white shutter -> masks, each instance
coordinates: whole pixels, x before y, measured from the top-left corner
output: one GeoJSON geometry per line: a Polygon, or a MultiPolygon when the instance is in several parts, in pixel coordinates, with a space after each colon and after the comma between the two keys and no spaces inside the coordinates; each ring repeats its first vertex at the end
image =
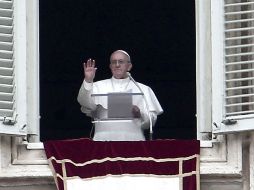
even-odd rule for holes
{"type": "Polygon", "coordinates": [[[15,44],[14,39],[14,19],[13,0],[2,0],[0,3],[0,134],[19,135],[26,135],[26,127],[24,123],[22,127],[18,121],[20,116],[17,112],[17,88],[16,75],[18,75],[15,69],[15,65],[16,59],[14,62],[14,49],[15,51],[14,44],[15,44]]]}
{"type": "Polygon", "coordinates": [[[222,69],[224,72],[224,76],[223,101],[224,105],[222,106],[223,112],[221,123],[215,123],[214,132],[219,133],[234,132],[239,131],[254,130],[254,1],[240,0],[224,0],[224,64],[222,69]]]}

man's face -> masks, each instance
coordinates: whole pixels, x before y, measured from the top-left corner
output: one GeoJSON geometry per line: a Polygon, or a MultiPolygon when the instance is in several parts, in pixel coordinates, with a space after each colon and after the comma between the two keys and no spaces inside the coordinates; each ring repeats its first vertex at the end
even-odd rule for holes
{"type": "Polygon", "coordinates": [[[110,60],[110,68],[113,76],[117,79],[122,79],[127,77],[127,72],[131,70],[132,64],[131,64],[128,56],[121,52],[115,52],[111,55],[110,60]]]}

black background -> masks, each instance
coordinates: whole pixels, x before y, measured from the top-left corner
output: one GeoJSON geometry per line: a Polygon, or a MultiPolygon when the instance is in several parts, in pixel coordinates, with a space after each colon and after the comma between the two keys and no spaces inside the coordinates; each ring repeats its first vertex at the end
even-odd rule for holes
{"type": "Polygon", "coordinates": [[[195,8],[194,1],[180,1],[158,0],[130,0],[126,1],[114,0],[40,0],[40,88],[41,140],[66,139],[74,138],[89,137],[91,126],[90,119],[82,113],[76,99],[81,84],[83,80],[83,62],[90,58],[96,59],[97,69],[96,80],[112,77],[108,67],[110,54],[115,50],[120,49],[126,50],[131,55],[133,66],[132,75],[136,80],[149,86],[153,89],[164,110],[163,114],[159,116],[154,131],[154,139],[191,139],[196,138],[196,120],[195,115],[196,111],[195,78],[195,8]]]}

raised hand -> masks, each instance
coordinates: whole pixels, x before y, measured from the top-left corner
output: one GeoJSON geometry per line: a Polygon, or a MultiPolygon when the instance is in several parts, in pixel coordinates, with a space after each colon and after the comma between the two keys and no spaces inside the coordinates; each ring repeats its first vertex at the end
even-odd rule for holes
{"type": "Polygon", "coordinates": [[[93,82],[93,78],[94,79],[97,68],[95,66],[95,60],[90,59],[89,58],[85,64],[84,62],[84,71],[85,81],[90,83],[93,82]]]}

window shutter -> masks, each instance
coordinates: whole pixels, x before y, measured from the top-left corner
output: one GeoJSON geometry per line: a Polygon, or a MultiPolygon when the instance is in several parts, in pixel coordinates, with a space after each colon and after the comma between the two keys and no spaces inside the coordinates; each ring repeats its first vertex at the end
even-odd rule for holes
{"type": "Polygon", "coordinates": [[[26,135],[26,127],[24,124],[22,127],[18,121],[20,116],[17,112],[17,106],[16,98],[17,94],[16,89],[16,82],[15,78],[17,73],[15,70],[14,52],[14,30],[13,25],[14,19],[13,0],[6,1],[0,1],[0,134],[19,135],[26,135]]]}
{"type": "Polygon", "coordinates": [[[254,128],[253,124],[254,120],[254,2],[250,2],[246,0],[224,0],[224,72],[224,107],[222,123],[216,132],[231,132],[253,130],[254,128]]]}

